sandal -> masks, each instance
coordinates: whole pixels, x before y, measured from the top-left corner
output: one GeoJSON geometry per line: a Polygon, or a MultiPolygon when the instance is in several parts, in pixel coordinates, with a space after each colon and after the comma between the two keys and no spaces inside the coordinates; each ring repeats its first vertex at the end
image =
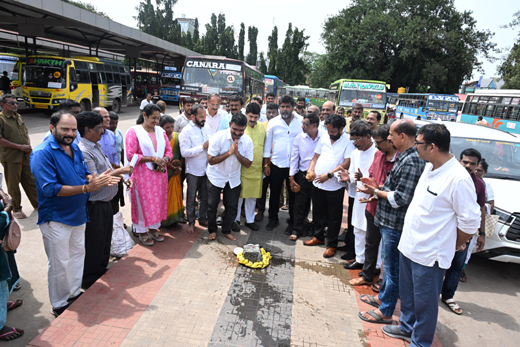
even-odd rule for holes
{"type": "Polygon", "coordinates": [[[393,320],[392,319],[388,320],[383,319],[379,314],[375,313],[374,309],[369,311],[365,312],[376,320],[371,320],[364,317],[360,311],[358,314],[359,318],[366,322],[380,324],[392,324],[393,322],[393,320]]]}
{"type": "Polygon", "coordinates": [[[466,275],[464,270],[463,270],[460,278],[460,282],[467,282],[467,275],[466,275]]]}
{"type": "Polygon", "coordinates": [[[361,301],[365,303],[374,307],[379,308],[380,306],[375,299],[374,296],[368,295],[361,295],[360,298],[361,301]],[[364,298],[368,298],[368,300],[364,300],[364,298]]]}
{"type": "Polygon", "coordinates": [[[458,315],[461,315],[462,313],[462,308],[452,299],[448,299],[446,300],[442,299],[441,301],[449,307],[451,311],[458,315]]]}
{"type": "Polygon", "coordinates": [[[371,288],[374,292],[379,293],[382,285],[382,280],[380,277],[377,282],[371,285],[371,288]]]}
{"type": "Polygon", "coordinates": [[[142,244],[146,246],[152,246],[154,245],[154,241],[153,240],[147,233],[141,233],[137,235],[142,244]]]}
{"type": "Polygon", "coordinates": [[[149,230],[147,234],[154,240],[158,242],[162,242],[164,241],[164,237],[157,231],[153,232],[149,230]]]}
{"type": "Polygon", "coordinates": [[[21,337],[24,333],[24,330],[22,329],[3,327],[7,329],[13,329],[11,330],[10,330],[6,333],[0,335],[0,340],[8,341],[11,340],[21,337]]]}
{"type": "Polygon", "coordinates": [[[17,219],[22,219],[27,218],[27,216],[23,211],[19,211],[17,212],[13,212],[13,216],[17,219]]]}
{"type": "Polygon", "coordinates": [[[23,304],[23,300],[17,300],[15,301],[7,301],[7,310],[12,310],[22,305],[23,304]]]}

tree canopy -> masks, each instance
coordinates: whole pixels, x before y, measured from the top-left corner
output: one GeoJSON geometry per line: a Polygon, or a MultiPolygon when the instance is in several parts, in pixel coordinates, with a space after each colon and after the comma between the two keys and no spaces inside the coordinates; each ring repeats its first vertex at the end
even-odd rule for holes
{"type": "Polygon", "coordinates": [[[493,34],[487,30],[479,31],[471,11],[460,12],[455,8],[453,0],[404,0],[392,1],[370,0],[353,0],[352,5],[344,9],[337,15],[329,18],[325,21],[322,36],[327,54],[311,73],[310,79],[321,85],[342,78],[366,79],[387,81],[394,92],[399,87],[409,87],[410,92],[421,91],[452,93],[457,92],[463,81],[470,78],[475,67],[481,71],[482,62],[478,58],[480,54],[487,58],[495,50],[495,44],[491,42],[493,34]],[[325,76],[315,76],[319,73],[325,76]]]}
{"type": "Polygon", "coordinates": [[[258,28],[249,25],[248,30],[249,52],[246,59],[246,63],[247,63],[254,66],[257,62],[258,52],[257,48],[257,44],[258,28]]]}
{"type": "MultiPolygon", "coordinates": [[[[520,89],[520,31],[516,42],[511,49],[498,68],[498,71],[504,81],[504,86],[503,84],[502,89],[520,89]]],[[[514,14],[514,20],[509,24],[505,26],[511,28],[520,27],[520,10],[514,14]]]]}
{"type": "Polygon", "coordinates": [[[308,45],[308,41],[309,37],[304,35],[304,30],[299,30],[296,26],[293,31],[292,23],[289,23],[282,49],[277,52],[276,57],[276,76],[290,85],[296,85],[305,83],[306,78],[305,75],[308,69],[303,59],[303,55],[308,45]]]}

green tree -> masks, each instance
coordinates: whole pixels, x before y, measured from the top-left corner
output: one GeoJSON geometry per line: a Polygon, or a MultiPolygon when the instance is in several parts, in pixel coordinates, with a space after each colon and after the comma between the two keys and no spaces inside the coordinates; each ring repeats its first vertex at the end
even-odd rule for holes
{"type": "MultiPolygon", "coordinates": [[[[513,46],[498,68],[498,71],[504,81],[504,85],[500,88],[505,89],[520,89],[520,33],[516,43],[513,44],[513,46]]],[[[509,24],[503,27],[515,28],[520,25],[520,10],[514,14],[515,19],[509,24]]]]}
{"type": "Polygon", "coordinates": [[[194,47],[192,35],[190,31],[189,31],[184,35],[183,40],[185,47],[191,50],[193,50],[194,47]]]}
{"type": "Polygon", "coordinates": [[[199,31],[199,23],[198,18],[195,18],[194,28],[192,42],[193,40],[193,50],[197,51],[195,52],[203,53],[203,45],[201,45],[201,39],[199,31]]]}
{"type": "Polygon", "coordinates": [[[98,11],[96,7],[88,3],[82,1],[68,0],[61,0],[66,3],[67,3],[94,13],[102,16],[109,19],[111,18],[108,15],[101,11],[98,11]]]}
{"type": "Polygon", "coordinates": [[[259,61],[260,59],[259,69],[263,74],[267,74],[267,67],[263,52],[260,52],[259,61]]]}
{"type": "Polygon", "coordinates": [[[238,45],[238,59],[242,61],[245,61],[244,56],[245,36],[245,27],[244,23],[241,23],[240,26],[239,38],[238,45]]]}
{"type": "Polygon", "coordinates": [[[305,74],[310,70],[304,60],[304,54],[308,44],[307,42],[309,37],[304,35],[304,30],[300,30],[295,27],[293,31],[292,23],[289,23],[282,49],[277,53],[276,70],[277,77],[281,78],[285,82],[291,85],[296,85],[305,83],[306,79],[305,74]]]}
{"type": "Polygon", "coordinates": [[[245,62],[251,65],[256,65],[257,61],[258,54],[257,51],[257,40],[258,30],[257,28],[253,26],[248,26],[248,31],[249,51],[245,62]]]}
{"type": "Polygon", "coordinates": [[[205,40],[205,54],[214,55],[218,55],[218,34],[217,21],[217,17],[213,12],[212,14],[210,24],[205,25],[206,29],[205,40]]]}
{"type": "Polygon", "coordinates": [[[489,30],[479,31],[471,11],[459,12],[454,5],[454,0],[403,0],[391,1],[369,0],[353,0],[351,6],[341,11],[338,15],[330,17],[325,21],[322,37],[328,55],[325,64],[330,68],[322,71],[328,81],[343,78],[382,80],[391,84],[391,90],[395,91],[399,87],[409,87],[411,92],[426,89],[431,92],[455,93],[464,80],[470,78],[474,68],[481,70],[482,64],[478,57],[480,53],[487,59],[494,51],[496,45],[490,41],[493,35],[489,30]]]}
{"type": "Polygon", "coordinates": [[[268,49],[267,56],[269,60],[269,62],[268,73],[272,75],[277,75],[276,66],[278,50],[278,28],[275,26],[273,29],[272,33],[268,38],[268,49]]]}

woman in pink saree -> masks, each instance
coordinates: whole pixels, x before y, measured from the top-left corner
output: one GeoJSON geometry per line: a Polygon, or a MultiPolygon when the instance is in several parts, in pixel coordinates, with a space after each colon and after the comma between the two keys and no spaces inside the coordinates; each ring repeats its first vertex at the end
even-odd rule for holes
{"type": "Polygon", "coordinates": [[[146,105],[137,121],[137,125],[128,130],[125,140],[126,147],[125,152],[127,162],[133,167],[132,179],[135,184],[130,191],[131,210],[134,233],[138,235],[140,241],[147,246],[152,246],[155,241],[160,242],[164,241],[164,237],[160,234],[159,229],[162,220],[167,219],[168,177],[166,166],[172,157],[172,150],[166,134],[162,128],[158,126],[160,118],[160,109],[154,104],[146,105]]]}

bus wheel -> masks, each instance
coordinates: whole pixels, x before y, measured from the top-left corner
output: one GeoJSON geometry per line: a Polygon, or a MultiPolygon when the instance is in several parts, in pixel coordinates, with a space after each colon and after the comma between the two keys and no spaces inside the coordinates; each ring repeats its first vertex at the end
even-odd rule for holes
{"type": "Polygon", "coordinates": [[[82,112],[85,111],[89,111],[91,110],[91,106],[89,101],[87,100],[81,100],[80,104],[80,108],[82,112]]]}
{"type": "Polygon", "coordinates": [[[114,113],[119,113],[121,109],[121,104],[119,100],[118,99],[114,99],[112,103],[112,111],[116,112],[114,113]]]}

